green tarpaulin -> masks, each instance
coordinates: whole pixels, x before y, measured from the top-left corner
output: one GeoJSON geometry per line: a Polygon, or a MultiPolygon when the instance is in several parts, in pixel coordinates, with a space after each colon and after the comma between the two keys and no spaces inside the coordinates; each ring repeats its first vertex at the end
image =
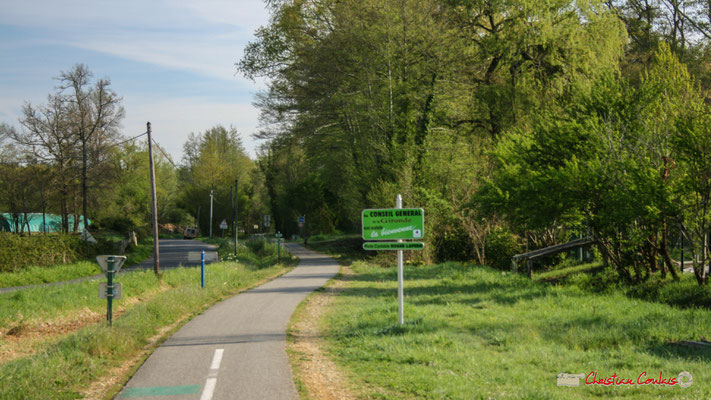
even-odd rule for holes
{"type": "MultiPolygon", "coordinates": [[[[24,232],[52,232],[62,232],[62,221],[61,216],[53,214],[45,214],[44,223],[42,213],[34,213],[18,214],[16,218],[11,214],[3,212],[0,216],[0,231],[11,232],[16,232],[16,226],[19,226],[19,231],[24,232]]],[[[74,226],[74,217],[69,215],[69,230],[72,231],[74,226]]],[[[79,231],[83,231],[83,217],[79,217],[79,231]]],[[[91,224],[91,220],[87,221],[91,224]]]]}

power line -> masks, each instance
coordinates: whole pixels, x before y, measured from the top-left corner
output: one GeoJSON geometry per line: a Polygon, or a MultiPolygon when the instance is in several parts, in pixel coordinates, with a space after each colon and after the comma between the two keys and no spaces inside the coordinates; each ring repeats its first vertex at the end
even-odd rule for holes
{"type": "Polygon", "coordinates": [[[123,144],[136,139],[147,134],[147,132],[145,132],[136,136],[123,141],[115,144],[110,145],[105,147],[106,149],[121,145],[122,144],[123,144]]]}
{"type": "Polygon", "coordinates": [[[171,157],[166,154],[161,147],[154,138],[152,141],[160,151],[166,158],[173,167],[177,170],[178,168],[174,163],[171,157]]]}
{"type": "MultiPolygon", "coordinates": [[[[160,145],[155,139],[151,138],[151,140],[174,168],[178,170],[178,168],[174,163],[171,157],[165,153],[161,146],[160,145]]],[[[117,146],[118,146],[146,135],[147,135],[148,131],[138,135],[118,143],[113,144],[105,147],[105,149],[111,148],[117,146]]]]}

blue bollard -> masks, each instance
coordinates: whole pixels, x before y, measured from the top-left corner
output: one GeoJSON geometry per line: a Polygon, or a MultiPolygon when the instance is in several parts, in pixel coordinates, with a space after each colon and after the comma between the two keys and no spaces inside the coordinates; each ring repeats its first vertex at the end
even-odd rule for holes
{"type": "Polygon", "coordinates": [[[205,284],[205,253],[204,249],[201,253],[201,287],[204,288],[205,284]]]}

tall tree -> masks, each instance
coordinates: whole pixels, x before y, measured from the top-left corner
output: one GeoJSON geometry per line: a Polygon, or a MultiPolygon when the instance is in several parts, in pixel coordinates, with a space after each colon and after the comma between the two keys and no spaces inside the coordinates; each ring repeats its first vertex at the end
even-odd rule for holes
{"type": "Polygon", "coordinates": [[[213,229],[218,225],[221,219],[230,220],[231,218],[233,200],[230,196],[230,189],[234,186],[235,180],[239,180],[238,199],[238,219],[245,229],[255,221],[248,222],[244,219],[249,213],[249,208],[251,204],[250,194],[252,171],[255,167],[253,162],[247,156],[238,133],[234,128],[227,129],[221,126],[216,126],[199,134],[192,133],[184,145],[184,167],[181,178],[185,189],[182,202],[183,208],[200,219],[200,227],[203,233],[208,233],[210,225],[209,219],[210,191],[214,194],[213,229]]]}
{"type": "Polygon", "coordinates": [[[59,88],[62,92],[61,98],[67,103],[71,118],[68,122],[68,128],[80,145],[81,161],[82,213],[86,225],[88,214],[89,168],[91,151],[100,152],[103,145],[117,137],[120,122],[124,115],[124,110],[120,104],[121,100],[110,88],[110,82],[107,78],[99,79],[92,85],[91,81],[92,75],[88,67],[82,64],[77,64],[69,71],[62,72],[59,78],[60,84],[59,88]]]}
{"type": "Polygon", "coordinates": [[[24,130],[14,132],[13,137],[14,141],[19,144],[29,158],[52,166],[53,175],[51,182],[58,187],[60,208],[60,213],[62,217],[62,224],[64,232],[69,232],[69,212],[74,202],[73,193],[77,174],[75,168],[79,153],[77,147],[76,137],[72,135],[68,126],[71,118],[67,103],[61,93],[49,94],[47,104],[38,106],[27,103],[23,106],[23,115],[20,122],[24,130]]]}

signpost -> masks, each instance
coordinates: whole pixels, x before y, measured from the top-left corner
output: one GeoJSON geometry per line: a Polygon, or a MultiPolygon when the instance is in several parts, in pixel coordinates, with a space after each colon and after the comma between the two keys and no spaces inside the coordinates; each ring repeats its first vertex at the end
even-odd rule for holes
{"type": "Polygon", "coordinates": [[[219,226],[222,231],[222,238],[224,238],[224,233],[225,231],[228,227],[227,223],[225,219],[223,219],[219,226]]]}
{"type": "Polygon", "coordinates": [[[364,250],[420,250],[424,249],[424,242],[366,242],[362,244],[364,250]]]}
{"type": "Polygon", "coordinates": [[[99,298],[107,298],[107,320],[110,327],[112,324],[112,301],[121,297],[121,283],[113,284],[114,274],[118,273],[126,259],[125,256],[101,255],[97,257],[97,261],[107,276],[107,284],[100,284],[99,291],[99,298]]]}
{"type": "Polygon", "coordinates": [[[402,209],[394,208],[396,209],[367,209],[362,211],[362,236],[364,240],[384,240],[407,239],[422,239],[424,236],[424,210],[420,208],[402,209]]]}
{"type": "MultiPolygon", "coordinates": [[[[99,299],[108,299],[108,284],[102,281],[99,285],[99,299]]],[[[121,283],[115,282],[113,286],[113,299],[116,300],[120,299],[122,296],[122,287],[121,283]]]]}
{"type": "Polygon", "coordinates": [[[280,240],[282,236],[283,235],[279,232],[276,233],[276,234],[278,245],[278,262],[280,262],[280,249],[281,247],[280,240]]]}
{"type": "Polygon", "coordinates": [[[403,250],[421,250],[425,248],[423,242],[406,242],[402,240],[411,239],[422,239],[424,235],[424,210],[420,208],[402,208],[402,197],[399,193],[396,198],[396,209],[367,209],[362,211],[362,239],[367,240],[374,240],[378,241],[389,240],[397,240],[397,242],[365,242],[362,247],[366,250],[397,250],[398,275],[398,321],[400,325],[404,324],[404,293],[403,250]]]}
{"type": "Polygon", "coordinates": [[[200,261],[201,263],[201,287],[205,288],[204,287],[205,281],[205,262],[215,261],[219,261],[219,257],[217,251],[192,251],[188,252],[188,261],[193,261],[191,262],[200,261]]]}
{"type": "MultiPolygon", "coordinates": [[[[202,251],[189,251],[188,254],[188,261],[194,262],[198,262],[202,260],[202,251]]],[[[204,251],[205,261],[212,262],[219,261],[218,253],[215,251],[204,251]]]]}

